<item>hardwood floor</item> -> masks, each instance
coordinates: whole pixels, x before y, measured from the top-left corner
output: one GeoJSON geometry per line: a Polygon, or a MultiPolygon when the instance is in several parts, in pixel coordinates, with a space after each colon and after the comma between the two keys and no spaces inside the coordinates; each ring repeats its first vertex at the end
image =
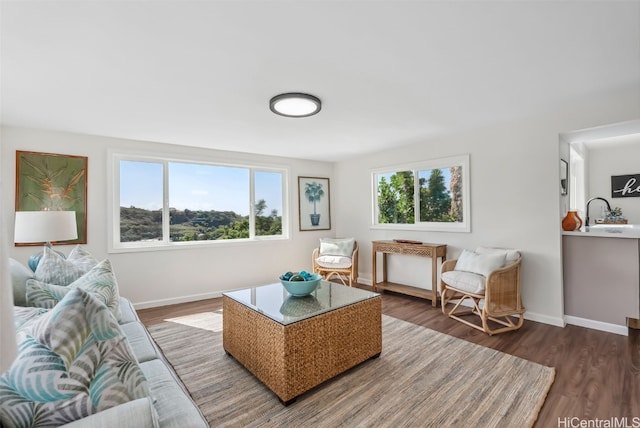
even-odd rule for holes
{"type": "MultiPolygon", "coordinates": [[[[535,362],[556,368],[556,378],[538,418],[535,427],[608,426],[626,426],[622,425],[585,425],[596,419],[607,420],[627,418],[625,422],[629,426],[640,426],[640,330],[631,330],[627,337],[574,326],[562,328],[529,321],[518,331],[490,336],[444,316],[439,307],[434,309],[429,301],[391,293],[383,293],[383,314],[393,317],[535,362]]],[[[216,298],[195,302],[138,311],[141,321],[148,326],[158,323],[167,318],[220,309],[222,305],[222,298],[216,298]]]]}

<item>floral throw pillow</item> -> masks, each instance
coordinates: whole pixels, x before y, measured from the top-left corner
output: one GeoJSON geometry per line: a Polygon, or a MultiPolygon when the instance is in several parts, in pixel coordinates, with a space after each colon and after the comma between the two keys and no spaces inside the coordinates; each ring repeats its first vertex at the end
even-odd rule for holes
{"type": "Polygon", "coordinates": [[[60,303],[34,321],[28,329],[18,332],[18,356],[12,365],[0,378],[0,427],[48,427],[59,426],[129,401],[150,396],[148,384],[126,339],[116,320],[106,306],[87,292],[77,288],[69,291],[60,303]]]}
{"type": "Polygon", "coordinates": [[[109,260],[105,259],[94,267],[88,272],[67,286],[61,286],[32,279],[27,280],[26,285],[26,302],[28,306],[47,308],[53,308],[58,302],[62,300],[71,289],[79,288],[90,293],[106,305],[111,311],[118,321],[121,319],[121,313],[119,305],[120,299],[117,282],[109,260]]]}
{"type": "Polygon", "coordinates": [[[98,263],[96,259],[84,249],[78,245],[72,249],[67,258],[57,253],[51,246],[45,245],[42,258],[41,258],[34,275],[36,280],[50,284],[61,285],[68,285],[86,273],[98,263]]]}

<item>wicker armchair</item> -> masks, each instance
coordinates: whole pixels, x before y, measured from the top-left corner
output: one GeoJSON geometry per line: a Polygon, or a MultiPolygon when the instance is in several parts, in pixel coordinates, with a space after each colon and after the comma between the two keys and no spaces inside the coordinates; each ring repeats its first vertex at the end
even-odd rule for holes
{"type": "Polygon", "coordinates": [[[358,270],[358,243],[352,238],[338,239],[326,238],[320,239],[320,247],[313,249],[312,258],[313,272],[322,275],[328,282],[334,275],[345,285],[347,285],[346,278],[348,281],[348,285],[352,286],[355,281],[358,270]]]}
{"type": "Polygon", "coordinates": [[[474,254],[505,254],[504,265],[486,272],[486,275],[456,269],[457,260],[448,260],[442,264],[440,288],[442,310],[444,314],[465,324],[491,335],[518,329],[523,326],[525,309],[522,304],[520,282],[521,255],[517,250],[478,248],[474,254]],[[462,318],[463,315],[476,315],[480,317],[481,325],[462,318]],[[471,309],[462,310],[461,305],[466,301],[471,301],[471,309]],[[451,310],[446,307],[453,299],[457,301],[451,310]],[[498,323],[498,327],[494,328],[489,322],[498,323]]]}

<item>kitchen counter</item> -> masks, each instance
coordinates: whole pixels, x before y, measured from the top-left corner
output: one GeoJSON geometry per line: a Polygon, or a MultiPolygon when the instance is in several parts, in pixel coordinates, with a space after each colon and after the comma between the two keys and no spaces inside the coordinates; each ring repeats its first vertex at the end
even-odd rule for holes
{"type": "Polygon", "coordinates": [[[562,235],[569,236],[597,237],[614,238],[623,238],[640,239],[640,225],[634,224],[625,224],[621,225],[613,224],[599,224],[596,225],[585,227],[578,231],[563,231],[562,235]]]}

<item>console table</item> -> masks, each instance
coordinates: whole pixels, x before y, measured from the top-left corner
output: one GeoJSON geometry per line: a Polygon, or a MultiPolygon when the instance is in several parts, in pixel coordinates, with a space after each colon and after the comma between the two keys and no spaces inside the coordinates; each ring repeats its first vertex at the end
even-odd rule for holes
{"type": "Polygon", "coordinates": [[[439,256],[443,263],[446,259],[446,254],[447,246],[442,244],[416,243],[411,243],[392,241],[372,241],[372,283],[373,291],[383,290],[387,290],[422,298],[430,299],[433,307],[437,306],[438,293],[437,290],[437,265],[439,256]],[[431,258],[432,269],[431,286],[431,290],[397,283],[387,282],[387,254],[391,254],[408,255],[431,258]],[[377,253],[382,253],[382,282],[377,282],[377,253]]]}

